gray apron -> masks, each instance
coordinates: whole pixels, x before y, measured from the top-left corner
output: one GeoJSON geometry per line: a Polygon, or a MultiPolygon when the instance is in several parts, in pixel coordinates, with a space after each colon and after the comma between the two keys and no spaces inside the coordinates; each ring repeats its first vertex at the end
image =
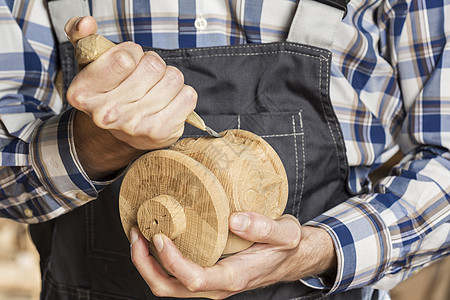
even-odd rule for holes
{"type": "MultiPolygon", "coordinates": [[[[262,137],[275,149],[285,166],[289,183],[289,198],[285,213],[295,215],[300,222],[304,223],[351,197],[347,184],[348,168],[342,134],[329,97],[329,89],[331,54],[329,50],[293,42],[278,42],[278,43],[171,50],[153,49],[170,65],[176,66],[184,73],[186,83],[197,89],[199,96],[196,110],[210,127],[217,131],[236,128],[250,131],[262,137]]],[[[98,199],[50,222],[30,226],[30,231],[41,256],[42,284],[41,299],[156,299],[130,260],[130,247],[121,225],[118,210],[118,196],[121,179],[101,192],[98,199]]],[[[323,291],[312,289],[297,281],[288,283],[281,283],[235,295],[231,299],[325,299],[323,291]]],[[[67,88],[77,69],[71,44],[60,43],[59,48],[65,88],[67,88]]],[[[329,296],[326,299],[377,299],[379,292],[368,287],[329,296]]],[[[205,133],[187,124],[183,137],[203,135],[205,133]]]]}

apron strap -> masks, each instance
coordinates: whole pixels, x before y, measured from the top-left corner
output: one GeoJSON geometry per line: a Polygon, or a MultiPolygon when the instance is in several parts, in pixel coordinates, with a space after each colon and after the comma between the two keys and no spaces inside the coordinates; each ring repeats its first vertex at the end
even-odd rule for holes
{"type": "Polygon", "coordinates": [[[90,16],[90,10],[88,0],[47,0],[50,16],[57,39],[60,44],[67,41],[67,38],[65,34],[64,27],[66,23],[71,17],[78,16],[90,16]]]}
{"type": "MultiPolygon", "coordinates": [[[[331,51],[337,29],[346,13],[346,4],[351,0],[300,0],[288,34],[287,41],[311,45],[327,49],[331,51]]],[[[68,19],[74,16],[89,16],[90,12],[88,0],[47,0],[51,18],[58,42],[61,43],[67,40],[64,30],[64,26],[68,19]]]]}
{"type": "Polygon", "coordinates": [[[300,0],[288,34],[287,41],[310,45],[326,49],[331,51],[338,27],[346,13],[346,4],[351,0],[300,0]]]}

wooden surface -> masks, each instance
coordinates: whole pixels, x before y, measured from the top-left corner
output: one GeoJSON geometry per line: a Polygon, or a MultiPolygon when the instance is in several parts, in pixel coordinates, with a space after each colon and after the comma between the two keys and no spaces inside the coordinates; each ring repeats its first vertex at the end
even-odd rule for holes
{"type": "MultiPolygon", "coordinates": [[[[251,211],[260,213],[275,219],[282,215],[287,202],[288,194],[288,186],[286,173],[283,164],[271,146],[260,137],[250,132],[242,130],[229,130],[220,134],[224,137],[220,139],[203,138],[195,139],[182,139],[170,148],[187,155],[205,166],[215,174],[226,192],[230,207],[230,212],[241,211],[251,211]]],[[[238,237],[230,232],[226,246],[223,253],[225,255],[241,251],[249,247],[252,243],[238,237]]]]}
{"type": "MultiPolygon", "coordinates": [[[[273,149],[261,138],[249,132],[238,130],[222,132],[223,138],[212,138],[208,137],[184,139],[178,142],[169,149],[151,152],[138,159],[130,168],[123,181],[120,193],[119,207],[122,222],[126,235],[131,227],[137,225],[150,242],[154,234],[162,232],[171,238],[185,256],[203,266],[213,265],[221,256],[231,254],[248,248],[252,243],[229,233],[227,222],[231,211],[255,211],[273,218],[281,216],[286,205],[288,193],[287,177],[281,161],[273,149]]],[[[152,253],[156,254],[153,244],[149,243],[152,253]]]]}
{"type": "Polygon", "coordinates": [[[139,208],[137,214],[137,223],[140,230],[147,240],[151,240],[152,236],[161,232],[165,233],[170,239],[174,239],[178,237],[186,231],[187,224],[186,215],[183,206],[174,198],[168,195],[160,195],[142,203],[139,208]]]}
{"type": "MultiPolygon", "coordinates": [[[[130,168],[123,181],[120,192],[119,205],[121,220],[126,234],[128,235],[131,227],[138,224],[138,212],[140,207],[149,200],[162,195],[168,195],[182,207],[186,222],[185,230],[172,240],[184,255],[193,261],[205,266],[213,265],[221,256],[227,240],[229,208],[225,192],[216,177],[205,167],[193,159],[181,153],[171,150],[159,150],[147,154],[138,159],[130,168]]],[[[161,209],[158,214],[148,217],[147,227],[151,227],[153,223],[164,223],[160,220],[170,217],[161,209]]],[[[152,253],[156,254],[153,244],[149,243],[152,253]]],[[[172,234],[161,230],[165,228],[159,228],[164,234],[172,234]]]]}

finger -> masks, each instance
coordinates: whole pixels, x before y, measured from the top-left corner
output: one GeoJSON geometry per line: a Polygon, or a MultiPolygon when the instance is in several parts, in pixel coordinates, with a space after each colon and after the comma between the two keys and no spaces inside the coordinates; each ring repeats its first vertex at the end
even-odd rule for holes
{"type": "MultiPolygon", "coordinates": [[[[116,88],[120,84],[135,70],[143,55],[142,49],[139,45],[130,42],[126,42],[113,47],[107,51],[95,61],[86,66],[73,80],[67,92],[67,99],[71,105],[93,116],[94,108],[101,109],[111,98],[110,94],[104,94],[116,88]]],[[[96,110],[97,116],[96,125],[100,120],[97,119],[104,117],[96,110]]]]}
{"type": "MultiPolygon", "coordinates": [[[[153,93],[154,86],[166,76],[167,69],[164,60],[154,52],[150,51],[144,53],[138,65],[131,75],[116,88],[111,92],[112,98],[123,98],[125,93],[127,103],[128,102],[133,102],[138,100],[142,102],[142,98],[146,96],[149,91],[153,93]]],[[[178,85],[181,85],[176,93],[181,89],[182,83],[178,85]]],[[[165,88],[171,88],[170,86],[165,88]]]]}
{"type": "Polygon", "coordinates": [[[237,235],[247,240],[260,243],[264,243],[286,247],[286,249],[291,249],[297,247],[300,241],[301,229],[299,221],[291,215],[282,215],[279,219],[275,220],[261,214],[248,212],[239,212],[231,214],[230,218],[230,230],[237,235]]]}
{"type": "Polygon", "coordinates": [[[148,241],[144,237],[137,228],[132,228],[130,232],[131,242],[130,248],[131,258],[133,263],[136,267],[141,275],[145,278],[157,278],[161,280],[169,277],[159,264],[149,253],[148,241]],[[135,237],[133,241],[133,236],[135,237]]]}
{"type": "Polygon", "coordinates": [[[211,291],[200,293],[194,293],[188,290],[177,278],[169,276],[167,274],[161,267],[153,257],[149,254],[147,241],[136,227],[131,229],[130,236],[136,235],[135,241],[132,241],[131,248],[131,256],[133,263],[154,294],[160,297],[191,297],[224,298],[230,294],[219,291],[211,291]]]}
{"type": "Polygon", "coordinates": [[[189,115],[190,115],[195,108],[197,101],[198,96],[196,91],[192,87],[184,84],[180,91],[168,105],[163,109],[154,115],[162,120],[170,120],[174,124],[180,124],[184,126],[184,123],[189,115]]]}
{"type": "Polygon", "coordinates": [[[97,24],[95,18],[89,16],[84,17],[73,17],[66,23],[65,28],[65,32],[68,39],[72,44],[74,48],[78,40],[82,38],[90,35],[96,33],[97,29],[97,24]]]}
{"type": "Polygon", "coordinates": [[[160,111],[166,107],[181,91],[184,87],[184,77],[180,70],[169,65],[166,69],[164,74],[160,81],[141,99],[137,103],[140,110],[145,109],[152,113],[156,113],[160,111]]]}
{"type": "Polygon", "coordinates": [[[198,296],[225,294],[229,295],[235,291],[241,291],[244,286],[235,284],[237,275],[236,277],[229,269],[217,264],[211,267],[204,268],[184,257],[178,249],[168,237],[162,234],[157,234],[153,236],[153,241],[158,252],[158,255],[165,269],[178,279],[184,288],[184,292],[179,286],[179,296],[188,296],[194,293],[198,296]]]}
{"type": "Polygon", "coordinates": [[[142,47],[135,43],[131,42],[124,42],[113,47],[107,51],[95,61],[86,66],[82,71],[89,74],[85,80],[86,81],[94,80],[96,86],[98,86],[97,91],[102,92],[108,92],[114,89],[132,74],[136,69],[144,55],[142,47]]]}
{"type": "Polygon", "coordinates": [[[133,117],[138,114],[142,115],[149,112],[154,113],[150,103],[145,103],[145,107],[141,105],[142,99],[153,86],[159,82],[166,72],[165,62],[155,53],[148,52],[143,54],[142,58],[135,69],[128,77],[112,90],[109,92],[108,99],[102,106],[99,106],[96,112],[97,120],[102,128],[114,128],[113,124],[120,119],[123,121],[127,120],[126,116],[133,117]],[[139,99],[139,103],[133,104],[139,99]]]}
{"type": "Polygon", "coordinates": [[[137,270],[155,295],[160,297],[169,296],[185,296],[189,293],[176,278],[171,277],[164,271],[156,260],[149,253],[148,241],[144,237],[137,228],[131,228],[130,234],[132,241],[130,248],[131,259],[137,270]],[[174,295],[172,291],[176,291],[179,294],[184,290],[184,295],[174,295]],[[135,240],[133,240],[133,236],[135,236],[135,240]]]}
{"type": "MultiPolygon", "coordinates": [[[[155,142],[153,149],[160,147],[165,147],[170,145],[176,141],[182,134],[184,130],[184,124],[189,114],[194,110],[197,99],[197,93],[189,86],[184,85],[180,92],[175,97],[165,108],[155,114],[147,112],[144,107],[141,109],[137,109],[133,106],[129,105],[124,108],[123,115],[133,116],[125,120],[124,124],[118,124],[119,129],[128,135],[139,136],[146,136],[151,141],[155,142]]],[[[134,145],[139,149],[145,148],[145,145],[134,145]]],[[[141,105],[138,100],[134,105],[141,105]]]]}

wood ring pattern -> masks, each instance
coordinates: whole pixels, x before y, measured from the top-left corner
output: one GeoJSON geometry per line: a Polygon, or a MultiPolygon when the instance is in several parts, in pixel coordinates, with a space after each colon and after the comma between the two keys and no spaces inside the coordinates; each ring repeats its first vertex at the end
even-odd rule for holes
{"type": "MultiPolygon", "coordinates": [[[[287,176],[282,162],[271,146],[259,136],[243,130],[229,130],[221,133],[223,138],[204,137],[195,139],[191,138],[180,140],[169,149],[151,152],[138,159],[130,168],[123,181],[120,193],[119,208],[123,226],[128,237],[130,227],[138,224],[145,237],[150,240],[153,234],[161,231],[170,237],[184,255],[193,261],[203,266],[213,265],[220,257],[241,251],[249,247],[252,243],[228,232],[228,218],[231,211],[252,211],[261,213],[275,219],[282,215],[287,202],[288,192],[287,176]]],[[[151,253],[157,258],[153,243],[149,243],[151,253]]]]}
{"type": "MultiPolygon", "coordinates": [[[[222,132],[222,139],[208,137],[195,139],[184,139],[179,141],[170,148],[187,155],[201,163],[214,173],[223,187],[227,195],[230,207],[230,212],[243,211],[249,211],[261,213],[274,219],[281,216],[286,206],[288,197],[288,185],[287,176],[283,164],[274,149],[262,138],[248,131],[235,129],[222,132]]],[[[250,247],[253,243],[243,239],[230,232],[223,255],[227,255],[238,252],[250,247]]]]}
{"type": "MultiPolygon", "coordinates": [[[[171,150],[160,150],[145,154],[133,163],[123,180],[121,187],[119,201],[119,211],[123,227],[128,238],[131,227],[138,225],[138,211],[142,204],[149,200],[162,195],[169,195],[183,206],[186,217],[186,229],[177,237],[172,240],[186,257],[203,266],[211,266],[220,258],[226,243],[228,231],[229,206],[225,192],[214,174],[198,162],[184,154],[171,150]]],[[[152,243],[149,243],[151,253],[157,258],[157,252],[152,243]]],[[[156,219],[160,216],[154,216],[150,218],[156,219]]]]}

